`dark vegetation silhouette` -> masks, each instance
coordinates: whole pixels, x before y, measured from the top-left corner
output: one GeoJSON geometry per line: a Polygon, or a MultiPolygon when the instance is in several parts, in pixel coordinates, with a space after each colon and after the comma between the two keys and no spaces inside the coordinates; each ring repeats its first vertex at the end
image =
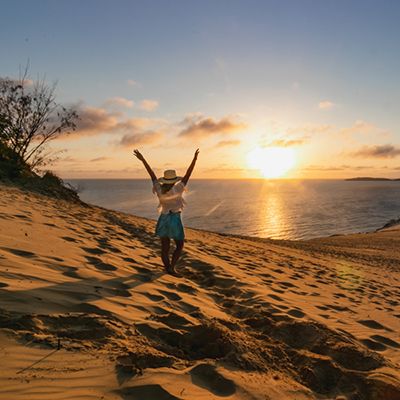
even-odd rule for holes
{"type": "Polygon", "coordinates": [[[57,153],[48,148],[48,143],[61,135],[65,135],[75,130],[78,113],[73,107],[66,107],[56,102],[55,92],[56,84],[49,85],[43,78],[34,82],[28,78],[28,67],[18,79],[13,79],[6,77],[0,77],[0,182],[18,185],[32,190],[58,197],[79,200],[78,196],[75,190],[52,172],[44,169],[57,159],[57,153]]]}

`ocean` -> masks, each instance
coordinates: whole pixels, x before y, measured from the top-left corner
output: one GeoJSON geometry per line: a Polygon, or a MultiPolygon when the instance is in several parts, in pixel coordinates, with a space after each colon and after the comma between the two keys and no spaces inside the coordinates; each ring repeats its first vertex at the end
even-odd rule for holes
{"type": "MultiPolygon", "coordinates": [[[[219,232],[278,239],[303,239],[340,234],[371,231],[381,227],[389,220],[400,217],[400,181],[359,181],[325,180],[193,180],[189,182],[185,197],[187,204],[182,215],[184,226],[219,232]]],[[[96,205],[152,219],[157,219],[157,197],[152,192],[151,180],[119,180],[68,179],[64,180],[78,189],[80,197],[83,201],[96,205]]]]}

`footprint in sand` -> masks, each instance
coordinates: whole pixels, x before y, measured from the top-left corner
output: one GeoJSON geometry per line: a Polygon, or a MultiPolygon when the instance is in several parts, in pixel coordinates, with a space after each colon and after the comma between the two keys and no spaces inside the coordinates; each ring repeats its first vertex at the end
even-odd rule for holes
{"type": "Polygon", "coordinates": [[[103,271],[114,271],[118,269],[114,266],[110,264],[104,262],[100,259],[95,257],[85,256],[85,257],[89,263],[95,267],[97,269],[103,271]]]}
{"type": "Polygon", "coordinates": [[[151,275],[151,271],[150,269],[137,266],[134,267],[139,273],[144,274],[151,275]]]}
{"type": "Polygon", "coordinates": [[[164,389],[161,385],[155,384],[151,384],[147,385],[142,385],[130,387],[126,387],[115,391],[125,400],[144,400],[142,399],[151,400],[181,400],[180,398],[173,395],[164,389]]]}
{"type": "Polygon", "coordinates": [[[57,266],[57,269],[62,271],[62,274],[65,276],[73,278],[81,278],[79,274],[77,272],[78,268],[77,267],[69,266],[61,265],[63,266],[57,266]]]}
{"type": "Polygon", "coordinates": [[[166,298],[163,296],[161,296],[149,293],[142,293],[152,301],[156,301],[158,302],[163,300],[166,298]]]}
{"type": "Polygon", "coordinates": [[[68,236],[64,236],[60,238],[62,239],[69,242],[76,242],[74,243],[78,242],[78,240],[74,238],[68,236]]]}
{"type": "Polygon", "coordinates": [[[236,391],[236,387],[235,383],[231,380],[224,377],[216,370],[214,366],[207,364],[200,364],[190,370],[191,380],[192,378],[192,383],[211,392],[213,394],[217,396],[229,396],[233,395],[236,391]]]}
{"type": "Polygon", "coordinates": [[[169,299],[169,300],[176,301],[182,300],[182,297],[177,294],[176,293],[162,290],[160,290],[158,291],[169,299]]]}
{"type": "Polygon", "coordinates": [[[44,225],[51,227],[56,227],[58,226],[52,223],[44,223],[44,225]]]}
{"type": "Polygon", "coordinates": [[[331,318],[330,315],[326,314],[319,314],[319,316],[325,319],[330,319],[331,318]]]}
{"type": "Polygon", "coordinates": [[[362,343],[371,350],[376,351],[385,351],[387,348],[387,346],[383,344],[367,338],[368,339],[363,339],[359,341],[362,343]]]}
{"type": "Polygon", "coordinates": [[[296,309],[292,309],[288,311],[287,314],[296,318],[303,318],[305,315],[305,313],[300,310],[296,309]]]}
{"type": "Polygon", "coordinates": [[[372,329],[391,331],[393,330],[387,327],[386,327],[374,320],[358,320],[357,322],[372,329]]]}
{"type": "Polygon", "coordinates": [[[99,248],[95,248],[81,247],[81,249],[90,254],[99,255],[100,255],[105,253],[105,251],[99,248]]]}
{"type": "Polygon", "coordinates": [[[132,263],[136,263],[136,262],[133,258],[127,257],[123,257],[122,260],[126,262],[132,263]]]}
{"type": "Polygon", "coordinates": [[[183,301],[180,301],[179,304],[179,308],[184,312],[188,313],[188,314],[197,318],[200,318],[201,316],[199,313],[199,307],[193,305],[183,301]]]}
{"type": "Polygon", "coordinates": [[[397,342],[391,339],[384,336],[378,335],[372,335],[370,338],[374,340],[384,344],[388,346],[396,348],[400,348],[400,344],[397,342]]]}
{"type": "Polygon", "coordinates": [[[28,251],[17,249],[2,247],[2,249],[7,251],[15,255],[27,258],[32,258],[36,257],[36,254],[29,251],[28,251]]]}
{"type": "Polygon", "coordinates": [[[198,291],[194,288],[188,285],[181,283],[180,282],[177,286],[177,289],[185,293],[194,294],[198,291]]]}
{"type": "Polygon", "coordinates": [[[277,293],[281,293],[279,294],[285,293],[285,290],[280,289],[272,287],[270,287],[270,289],[277,293]]]}
{"type": "Polygon", "coordinates": [[[167,314],[155,316],[155,319],[159,322],[161,322],[170,327],[174,329],[181,329],[189,326],[193,324],[190,321],[184,317],[173,312],[168,312],[167,314]]]}
{"type": "Polygon", "coordinates": [[[14,214],[13,216],[17,218],[27,220],[31,220],[31,218],[26,215],[22,214],[14,214]]]}
{"type": "Polygon", "coordinates": [[[303,279],[305,275],[305,272],[294,272],[291,276],[290,274],[290,278],[295,279],[293,280],[303,279]]]}
{"type": "Polygon", "coordinates": [[[283,270],[279,269],[273,269],[272,271],[279,274],[283,274],[285,272],[283,270]]]}
{"type": "Polygon", "coordinates": [[[276,295],[272,294],[268,294],[268,296],[275,300],[279,301],[283,301],[284,300],[280,297],[276,295]]]}
{"type": "Polygon", "coordinates": [[[289,307],[285,305],[279,304],[278,304],[274,306],[280,309],[285,310],[289,309],[289,307]]]}
{"type": "Polygon", "coordinates": [[[335,311],[340,311],[338,312],[345,311],[352,311],[347,307],[338,305],[330,304],[328,305],[327,306],[327,307],[335,311]]]}
{"type": "Polygon", "coordinates": [[[297,286],[289,282],[278,282],[278,285],[288,288],[291,287],[289,288],[293,288],[297,287],[297,286]]]}

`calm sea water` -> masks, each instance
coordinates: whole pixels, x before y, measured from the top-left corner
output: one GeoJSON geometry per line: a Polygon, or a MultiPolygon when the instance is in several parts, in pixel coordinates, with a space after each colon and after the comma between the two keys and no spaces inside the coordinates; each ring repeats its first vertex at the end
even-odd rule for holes
{"type": "MultiPolygon", "coordinates": [[[[269,181],[265,180],[191,180],[185,195],[187,203],[183,216],[185,226],[209,230],[218,232],[284,239],[304,239],[335,234],[370,231],[380,227],[389,220],[400,216],[400,181],[357,182],[353,181],[323,180],[290,181],[280,180],[269,181]]],[[[86,202],[148,218],[157,219],[157,198],[152,192],[151,180],[86,180],[65,180],[79,189],[81,199],[86,202]]]]}

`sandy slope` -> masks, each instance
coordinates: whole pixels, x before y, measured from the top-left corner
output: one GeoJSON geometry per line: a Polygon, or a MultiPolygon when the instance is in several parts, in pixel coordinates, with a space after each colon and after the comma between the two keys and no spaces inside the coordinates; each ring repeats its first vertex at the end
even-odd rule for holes
{"type": "Polygon", "coordinates": [[[400,227],[391,228],[377,233],[343,236],[300,242],[275,241],[233,237],[188,229],[184,256],[179,269],[184,276],[180,279],[164,274],[159,261],[159,246],[153,235],[154,222],[100,208],[74,204],[0,186],[0,399],[150,399],[314,399],[400,399],[400,227]],[[59,338],[62,349],[56,350],[59,338]]]}

